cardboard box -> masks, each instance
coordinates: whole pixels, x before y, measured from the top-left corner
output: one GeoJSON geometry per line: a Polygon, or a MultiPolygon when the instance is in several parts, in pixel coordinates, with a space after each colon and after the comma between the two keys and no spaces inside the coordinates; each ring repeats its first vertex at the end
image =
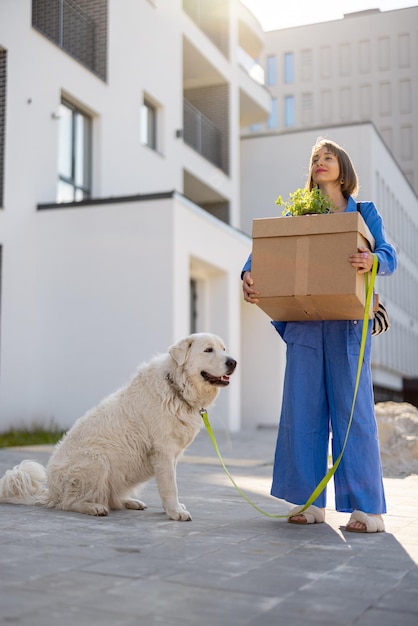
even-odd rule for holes
{"type": "MultiPolygon", "coordinates": [[[[374,249],[374,239],[359,212],[257,219],[253,221],[252,275],[255,287],[260,293],[258,306],[274,320],[282,321],[363,319],[366,296],[365,279],[363,274],[358,274],[347,258],[361,246],[374,249]]],[[[370,306],[369,319],[374,314],[370,306]]]]}

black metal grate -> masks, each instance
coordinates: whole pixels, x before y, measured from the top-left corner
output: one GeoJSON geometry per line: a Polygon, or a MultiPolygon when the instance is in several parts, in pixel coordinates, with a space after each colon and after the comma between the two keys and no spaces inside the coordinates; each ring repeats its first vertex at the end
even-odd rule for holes
{"type": "Polygon", "coordinates": [[[4,168],[5,146],[5,135],[6,113],[6,98],[7,76],[7,51],[0,48],[0,207],[3,207],[4,195],[4,168]]]}
{"type": "Polygon", "coordinates": [[[104,80],[106,80],[107,70],[107,0],[32,0],[32,25],[61,48],[104,80]]]}
{"type": "Polygon", "coordinates": [[[184,108],[183,112],[184,118],[184,141],[191,147],[216,166],[223,169],[222,156],[222,143],[223,139],[221,131],[200,111],[188,101],[184,99],[184,108]]]}

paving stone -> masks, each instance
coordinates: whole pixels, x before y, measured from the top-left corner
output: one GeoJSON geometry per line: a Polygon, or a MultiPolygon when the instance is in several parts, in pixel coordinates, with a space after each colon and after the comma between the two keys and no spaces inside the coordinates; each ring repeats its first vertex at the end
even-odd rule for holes
{"type": "MultiPolygon", "coordinates": [[[[332,480],[328,488],[328,506],[325,524],[302,526],[288,524],[284,518],[275,519],[261,515],[237,493],[219,464],[209,438],[202,432],[178,464],[179,493],[193,516],[193,522],[183,523],[170,521],[162,510],[155,481],[149,481],[140,496],[149,504],[146,511],[117,511],[104,518],[35,507],[0,504],[0,625],[15,624],[22,626],[130,626],[140,624],[144,626],[267,626],[288,623],[297,626],[416,626],[418,621],[418,476],[384,478],[388,504],[388,514],[385,519],[387,532],[370,535],[347,533],[344,528],[349,516],[333,510],[334,499],[332,480]]],[[[276,432],[267,428],[230,435],[216,433],[224,459],[240,488],[262,509],[275,515],[286,515],[289,506],[269,495],[276,432]]],[[[0,474],[25,458],[33,458],[43,463],[49,459],[50,448],[14,449],[0,449],[0,474]]]]}

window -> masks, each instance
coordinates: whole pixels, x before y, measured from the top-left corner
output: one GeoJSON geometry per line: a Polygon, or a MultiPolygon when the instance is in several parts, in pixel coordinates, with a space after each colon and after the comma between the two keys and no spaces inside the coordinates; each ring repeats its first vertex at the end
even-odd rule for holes
{"type": "Polygon", "coordinates": [[[79,201],[90,197],[91,189],[91,118],[66,101],[62,101],[60,108],[58,166],[59,176],[57,202],[66,202],[79,201]]]}
{"type": "Polygon", "coordinates": [[[378,41],[378,50],[379,66],[379,70],[390,70],[391,60],[390,41],[389,37],[381,37],[378,41]]]}
{"type": "Polygon", "coordinates": [[[276,99],[275,97],[271,99],[271,110],[269,119],[267,123],[267,127],[270,129],[276,129],[278,126],[278,118],[277,101],[277,97],[276,99]]]}
{"type": "Polygon", "coordinates": [[[302,94],[302,109],[306,111],[312,109],[313,107],[313,96],[312,92],[307,92],[302,94]]]}
{"type": "Polygon", "coordinates": [[[295,125],[295,96],[286,96],[284,102],[284,114],[285,116],[284,123],[286,127],[291,127],[295,125]]]}
{"type": "Polygon", "coordinates": [[[398,64],[400,68],[410,68],[410,58],[411,54],[410,47],[411,49],[410,34],[408,33],[404,34],[400,34],[398,37],[398,54],[399,62],[398,64]]]}
{"type": "Polygon", "coordinates": [[[155,150],[157,149],[157,108],[145,97],[141,110],[141,126],[140,130],[141,142],[146,145],[155,150]]]}
{"type": "Polygon", "coordinates": [[[267,85],[272,86],[277,84],[277,59],[275,55],[269,55],[267,58],[266,76],[267,80],[267,85]]]}
{"type": "Polygon", "coordinates": [[[323,46],[320,50],[320,78],[325,79],[330,78],[332,73],[332,60],[333,58],[331,48],[330,46],[323,46]]]}
{"type": "Polygon", "coordinates": [[[381,82],[379,85],[379,112],[381,116],[386,116],[391,115],[392,111],[391,100],[392,99],[391,92],[391,82],[381,82]]]}
{"type": "Polygon", "coordinates": [[[312,49],[306,49],[302,50],[301,57],[301,75],[302,81],[308,81],[312,80],[312,71],[313,67],[312,56],[312,49]]]}
{"type": "Polygon", "coordinates": [[[302,125],[311,125],[313,118],[313,92],[307,92],[302,94],[302,125]]]}
{"type": "Polygon", "coordinates": [[[353,106],[352,99],[352,91],[351,87],[342,87],[340,90],[340,119],[345,122],[352,119],[353,106]]]}
{"type": "Polygon", "coordinates": [[[321,108],[320,106],[321,114],[321,123],[328,124],[332,122],[333,112],[333,94],[332,90],[325,89],[321,93],[321,108]]]}
{"type": "Polygon", "coordinates": [[[404,80],[400,80],[399,85],[399,98],[400,114],[408,114],[412,113],[412,93],[411,82],[408,78],[404,80]]]}
{"type": "Polygon", "coordinates": [[[351,47],[349,43],[343,43],[339,45],[339,70],[340,76],[349,76],[351,73],[351,47]]]}
{"type": "Polygon", "coordinates": [[[360,86],[360,119],[365,120],[370,120],[372,115],[372,88],[370,84],[365,84],[360,86]]]}
{"type": "Polygon", "coordinates": [[[413,154],[413,134],[411,126],[406,125],[401,127],[401,131],[400,135],[401,139],[401,160],[412,160],[413,154]]]}
{"type": "Polygon", "coordinates": [[[294,54],[292,53],[285,53],[284,58],[284,81],[287,85],[294,82],[294,54]]]}
{"type": "Polygon", "coordinates": [[[371,69],[371,45],[369,40],[359,41],[359,72],[362,74],[370,73],[371,69]]]}

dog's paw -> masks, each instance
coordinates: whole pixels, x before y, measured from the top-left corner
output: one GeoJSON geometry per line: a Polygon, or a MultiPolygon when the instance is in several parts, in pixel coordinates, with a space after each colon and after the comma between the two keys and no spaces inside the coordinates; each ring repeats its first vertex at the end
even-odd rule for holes
{"type": "Polygon", "coordinates": [[[146,503],[137,499],[130,498],[125,500],[124,500],[123,504],[126,509],[137,510],[144,510],[148,508],[146,504],[146,503]]]}
{"type": "Polygon", "coordinates": [[[107,507],[101,504],[98,504],[94,503],[89,505],[85,511],[81,511],[90,515],[95,516],[106,516],[110,513],[107,507]]]}
{"type": "Polygon", "coordinates": [[[167,514],[170,519],[177,521],[192,521],[192,518],[190,513],[183,507],[182,509],[178,508],[175,510],[170,511],[166,511],[167,514]]]}

